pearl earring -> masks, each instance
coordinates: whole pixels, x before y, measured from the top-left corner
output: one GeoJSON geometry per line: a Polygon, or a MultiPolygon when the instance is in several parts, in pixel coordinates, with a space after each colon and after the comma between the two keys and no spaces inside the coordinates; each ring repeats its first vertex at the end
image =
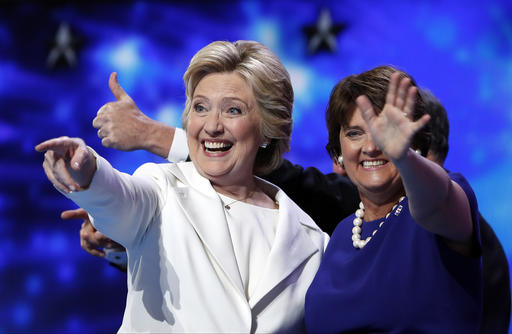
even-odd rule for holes
{"type": "Polygon", "coordinates": [[[339,156],[338,156],[337,160],[340,166],[341,165],[343,167],[344,167],[343,162],[343,156],[341,155],[339,156]]]}

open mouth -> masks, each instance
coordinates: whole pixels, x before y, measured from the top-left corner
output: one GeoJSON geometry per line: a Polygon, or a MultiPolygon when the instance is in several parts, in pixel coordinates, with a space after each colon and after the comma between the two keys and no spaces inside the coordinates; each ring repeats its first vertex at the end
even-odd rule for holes
{"type": "Polygon", "coordinates": [[[370,160],[372,161],[364,160],[366,161],[362,161],[361,164],[363,167],[364,168],[376,168],[386,164],[388,162],[385,160],[370,160]]]}
{"type": "Polygon", "coordinates": [[[204,150],[211,153],[224,152],[228,151],[233,145],[232,143],[225,141],[208,141],[204,140],[203,143],[204,150]]]}

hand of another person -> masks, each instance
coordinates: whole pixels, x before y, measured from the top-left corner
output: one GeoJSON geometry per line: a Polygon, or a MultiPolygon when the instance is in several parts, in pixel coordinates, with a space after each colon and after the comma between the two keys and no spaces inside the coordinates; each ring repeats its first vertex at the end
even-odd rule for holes
{"type": "Polygon", "coordinates": [[[411,85],[410,78],[400,78],[399,72],[395,72],[391,76],[386,97],[386,103],[381,113],[377,115],[373,109],[372,105],[368,98],[364,95],[360,96],[356,99],[357,106],[368,126],[374,143],[392,160],[399,160],[405,156],[410,147],[414,135],[429,122],[431,116],[423,115],[418,121],[411,121],[412,114],[415,104],[415,99],[417,92],[417,88],[411,85]]]}
{"type": "Polygon", "coordinates": [[[98,128],[98,137],[101,138],[103,146],[125,151],[130,151],[140,149],[145,149],[145,143],[147,136],[151,135],[151,126],[156,122],[143,114],[132,99],[123,89],[118,82],[117,77],[117,73],[113,72],[110,76],[109,81],[109,87],[117,101],[107,103],[98,110],[97,115],[93,121],[93,127],[98,128]]]}
{"type": "Polygon", "coordinates": [[[59,137],[42,142],[35,147],[36,151],[41,152],[46,151],[43,167],[48,178],[57,188],[66,193],[86,189],[90,183],[96,170],[96,159],[83,140],[79,138],[59,137]]]}
{"type": "Polygon", "coordinates": [[[61,218],[65,220],[78,219],[83,219],[80,231],[80,245],[84,250],[92,255],[104,258],[105,254],[101,248],[123,248],[121,245],[110,239],[100,232],[96,230],[89,219],[87,212],[83,209],[79,208],[79,209],[63,211],[61,214],[61,218]]]}

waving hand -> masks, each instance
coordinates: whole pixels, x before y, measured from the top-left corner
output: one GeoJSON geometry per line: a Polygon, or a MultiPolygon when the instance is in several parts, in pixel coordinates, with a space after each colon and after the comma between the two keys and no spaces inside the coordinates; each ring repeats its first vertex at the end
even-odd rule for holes
{"type": "Polygon", "coordinates": [[[357,106],[368,126],[373,140],[378,147],[392,160],[399,160],[405,156],[411,144],[414,135],[429,122],[431,116],[425,115],[416,121],[412,121],[412,113],[415,103],[415,97],[417,93],[417,88],[412,86],[410,79],[406,78],[400,79],[399,72],[394,72],[391,77],[386,98],[386,102],[384,107],[380,114],[376,114],[369,99],[365,95],[359,96],[356,100],[357,106]]]}

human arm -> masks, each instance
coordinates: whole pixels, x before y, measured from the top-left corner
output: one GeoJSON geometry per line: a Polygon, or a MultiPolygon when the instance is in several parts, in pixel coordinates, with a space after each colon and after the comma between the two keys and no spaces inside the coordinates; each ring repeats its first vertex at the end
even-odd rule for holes
{"type": "Polygon", "coordinates": [[[367,97],[362,95],[356,99],[358,108],[367,124],[374,142],[394,164],[399,171],[409,202],[410,211],[414,219],[425,229],[443,237],[450,241],[467,250],[471,245],[473,230],[473,222],[468,198],[462,188],[456,183],[452,181],[444,169],[435,163],[414,152],[410,147],[414,134],[427,124],[430,118],[427,114],[415,121],[409,119],[414,107],[417,88],[410,86],[410,80],[406,78],[400,80],[398,73],[394,73],[391,77],[385,105],[381,113],[377,115],[367,97]]]}
{"type": "Polygon", "coordinates": [[[151,179],[161,175],[156,167],[148,171],[149,167],[140,167],[132,176],[115,170],[108,162],[93,151],[79,138],[63,137],[47,141],[36,146],[37,151],[47,151],[43,165],[50,181],[70,199],[90,213],[95,227],[103,233],[126,247],[132,244],[142,236],[147,226],[157,211],[160,201],[158,186],[151,179]],[[94,171],[89,174],[90,178],[85,182],[77,180],[84,177],[80,173],[81,169],[85,169],[90,163],[94,163],[94,171]],[[136,174],[141,170],[146,170],[144,177],[136,174]],[[74,145],[79,145],[80,149],[74,149],[74,145]],[[78,169],[77,171],[71,169],[71,165],[78,169]],[[75,154],[69,153],[74,150],[75,154]],[[62,151],[68,152],[63,155],[62,151]],[[74,155],[79,155],[78,159],[74,155]],[[79,164],[75,167],[77,161],[79,164]]]}
{"type": "Polygon", "coordinates": [[[107,103],[101,107],[93,121],[93,126],[98,129],[98,135],[101,139],[104,146],[124,151],[129,151],[143,149],[160,156],[164,158],[168,157],[175,133],[175,128],[152,119],[142,113],[133,100],[124,90],[120,85],[117,79],[117,73],[113,72],[110,76],[109,81],[109,87],[117,101],[107,103]]]}

